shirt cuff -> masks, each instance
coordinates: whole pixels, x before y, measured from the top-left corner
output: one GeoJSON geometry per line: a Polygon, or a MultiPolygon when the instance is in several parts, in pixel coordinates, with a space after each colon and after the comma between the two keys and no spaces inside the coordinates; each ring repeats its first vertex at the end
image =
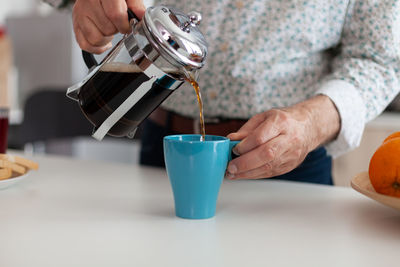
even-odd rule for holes
{"type": "Polygon", "coordinates": [[[342,80],[330,80],[323,83],[315,93],[316,95],[320,94],[328,96],[333,102],[338,110],[341,121],[341,127],[340,132],[336,139],[325,146],[329,155],[335,158],[359,146],[363,134],[365,123],[365,105],[363,100],[356,88],[351,84],[342,80]]]}

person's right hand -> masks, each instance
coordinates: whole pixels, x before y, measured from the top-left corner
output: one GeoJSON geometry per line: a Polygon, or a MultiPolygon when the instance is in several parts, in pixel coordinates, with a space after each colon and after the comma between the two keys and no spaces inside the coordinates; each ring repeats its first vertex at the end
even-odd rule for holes
{"type": "Polygon", "coordinates": [[[92,53],[99,54],[112,47],[111,41],[115,33],[119,32],[124,34],[130,32],[130,27],[127,12],[128,8],[132,10],[138,18],[142,18],[144,14],[145,10],[142,0],[76,0],[73,9],[73,27],[76,39],[81,49],[92,53]]]}

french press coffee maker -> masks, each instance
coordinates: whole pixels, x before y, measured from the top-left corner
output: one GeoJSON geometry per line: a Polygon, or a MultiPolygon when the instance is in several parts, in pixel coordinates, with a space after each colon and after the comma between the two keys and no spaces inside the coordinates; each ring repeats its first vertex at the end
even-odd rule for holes
{"type": "Polygon", "coordinates": [[[126,136],[133,137],[139,124],[173,92],[183,84],[189,73],[194,74],[204,65],[207,52],[207,44],[202,34],[198,28],[201,18],[200,13],[192,12],[187,15],[171,7],[161,5],[147,8],[143,18],[140,22],[129,9],[128,14],[132,27],[132,32],[125,35],[103,60],[98,64],[92,54],[82,51],[84,60],[89,69],[89,73],[84,80],[68,89],[67,96],[77,101],[83,113],[94,126],[93,137],[99,140],[103,139],[105,135],[120,137],[126,136]]]}

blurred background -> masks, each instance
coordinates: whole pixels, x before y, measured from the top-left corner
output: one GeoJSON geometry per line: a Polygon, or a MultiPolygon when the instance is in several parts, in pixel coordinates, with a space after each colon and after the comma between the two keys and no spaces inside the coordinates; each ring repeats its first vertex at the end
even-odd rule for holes
{"type": "MultiPolygon", "coordinates": [[[[8,145],[9,149],[16,149],[31,153],[39,153],[54,154],[74,157],[82,159],[91,159],[130,163],[138,163],[139,142],[137,138],[132,140],[124,138],[107,138],[103,141],[99,142],[90,137],[92,128],[80,111],[78,105],[65,96],[67,88],[82,79],[87,73],[87,69],[81,57],[81,52],[74,39],[72,28],[71,15],[69,10],[59,11],[38,0],[1,0],[0,5],[0,27],[3,32],[0,40],[0,62],[7,62],[6,58],[10,59],[11,65],[0,64],[0,79],[7,80],[5,85],[8,89],[8,103],[11,108],[9,120],[8,145]]],[[[347,186],[350,178],[358,172],[367,168],[370,157],[386,135],[394,131],[400,131],[400,96],[392,103],[386,112],[367,125],[360,148],[334,161],[334,176],[336,184],[347,186]]],[[[150,6],[153,1],[147,0],[144,5],[150,6]]],[[[117,36],[114,40],[119,40],[121,36],[117,36]]]]}
{"type": "MultiPolygon", "coordinates": [[[[5,69],[0,69],[2,73],[7,72],[8,102],[10,106],[8,141],[8,148],[24,150],[30,153],[44,153],[71,156],[86,159],[94,159],[133,163],[138,161],[139,142],[138,137],[134,139],[108,138],[101,142],[96,141],[91,137],[92,127],[82,114],[77,103],[64,96],[68,87],[82,80],[86,75],[88,71],[82,59],[81,51],[75,41],[72,28],[72,22],[70,10],[58,10],[39,0],[2,0],[0,4],[0,27],[3,31],[3,42],[9,42],[10,46],[0,46],[4,53],[11,57],[11,65],[5,69]]],[[[152,1],[144,1],[146,6],[151,5],[152,1]]],[[[122,36],[115,36],[114,41],[118,41],[122,36]]],[[[97,56],[99,61],[103,56],[97,56]]]]}

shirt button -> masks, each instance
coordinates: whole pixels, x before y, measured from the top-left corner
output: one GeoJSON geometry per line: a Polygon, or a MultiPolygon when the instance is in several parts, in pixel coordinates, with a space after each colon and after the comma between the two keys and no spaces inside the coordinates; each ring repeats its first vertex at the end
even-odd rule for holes
{"type": "Polygon", "coordinates": [[[209,94],[208,94],[211,100],[215,100],[217,97],[217,93],[214,91],[210,91],[209,94]]]}

